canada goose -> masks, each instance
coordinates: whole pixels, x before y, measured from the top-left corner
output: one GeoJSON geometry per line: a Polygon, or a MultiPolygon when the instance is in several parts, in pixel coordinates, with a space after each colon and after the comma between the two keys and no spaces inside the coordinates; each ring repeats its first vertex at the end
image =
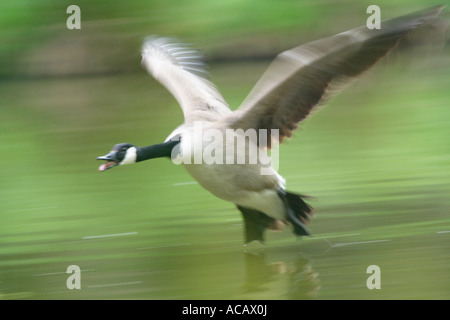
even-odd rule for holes
{"type": "Polygon", "coordinates": [[[285,181],[259,151],[267,149],[291,136],[300,121],[304,120],[316,106],[322,105],[329,96],[343,89],[343,85],[368,69],[384,56],[410,31],[437,17],[443,7],[435,7],[419,12],[382,22],[381,29],[370,30],[364,26],[326,38],[302,45],[279,54],[238,109],[232,111],[216,88],[206,77],[206,65],[198,52],[169,38],[159,37],[150,37],[144,42],[142,50],[142,63],[151,75],[169,90],[181,106],[185,121],[170,134],[164,143],[142,147],[124,143],[115,145],[110,153],[96,159],[107,161],[98,168],[101,172],[119,165],[130,164],[154,158],[169,157],[182,164],[201,186],[219,198],[234,203],[243,215],[245,227],[245,243],[255,240],[263,242],[265,229],[278,229],[285,224],[291,224],[297,236],[310,235],[307,225],[314,211],[305,201],[303,196],[285,190],[285,181]],[[202,158],[207,147],[215,161],[209,162],[202,158]],[[245,161],[236,163],[235,155],[243,149],[245,161]],[[257,148],[256,160],[251,162],[251,148],[257,148]],[[257,132],[254,136],[247,134],[250,130],[257,132]],[[213,140],[207,132],[216,134],[213,140]]]}

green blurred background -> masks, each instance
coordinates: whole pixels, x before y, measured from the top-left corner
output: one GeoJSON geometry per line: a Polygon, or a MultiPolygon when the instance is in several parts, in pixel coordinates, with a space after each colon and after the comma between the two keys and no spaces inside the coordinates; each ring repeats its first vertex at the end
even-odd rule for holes
{"type": "MultiPolygon", "coordinates": [[[[244,255],[241,217],[233,205],[217,199],[205,191],[180,167],[163,158],[99,173],[96,157],[105,153],[116,143],[127,142],[142,146],[162,142],[183,119],[179,107],[169,93],[140,67],[140,48],[143,38],[152,34],[177,36],[205,52],[211,68],[211,77],[233,108],[237,108],[278,51],[365,24],[370,1],[270,1],[266,0],[234,1],[179,0],[171,1],[95,1],[3,0],[0,5],[0,151],[0,299],[416,299],[450,299],[450,104],[450,66],[448,30],[419,36],[419,44],[428,38],[429,43],[394,52],[371,72],[302,124],[295,137],[280,147],[280,172],[287,180],[288,189],[316,197],[311,203],[317,212],[311,228],[314,237],[298,241],[288,229],[278,233],[268,233],[265,254],[244,255]],[[81,30],[66,29],[67,7],[73,3],[81,7],[81,30]],[[81,267],[81,290],[69,290],[66,286],[68,265],[81,267]],[[381,267],[381,290],[369,290],[366,286],[368,265],[381,267]]],[[[377,1],[383,20],[437,4],[450,4],[446,1],[377,1]]]]}

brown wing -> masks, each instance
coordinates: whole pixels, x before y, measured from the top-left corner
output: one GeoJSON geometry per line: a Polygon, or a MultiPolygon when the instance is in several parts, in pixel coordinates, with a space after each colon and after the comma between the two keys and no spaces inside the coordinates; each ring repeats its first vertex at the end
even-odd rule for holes
{"type": "Polygon", "coordinates": [[[381,23],[381,29],[375,29],[371,30],[364,26],[323,39],[309,43],[281,53],[276,58],[242,104],[234,113],[231,127],[235,129],[266,129],[268,133],[267,140],[268,148],[274,136],[270,136],[270,130],[279,129],[278,141],[282,142],[284,138],[290,137],[300,121],[306,118],[313,108],[323,103],[329,96],[342,90],[344,84],[348,82],[368,69],[384,56],[409,32],[436,17],[443,8],[440,6],[386,21],[381,23]]]}

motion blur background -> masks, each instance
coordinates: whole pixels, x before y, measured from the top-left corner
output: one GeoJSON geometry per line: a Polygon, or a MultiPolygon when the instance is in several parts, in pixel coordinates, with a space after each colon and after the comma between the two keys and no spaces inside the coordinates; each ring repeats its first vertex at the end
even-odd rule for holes
{"type": "Polygon", "coordinates": [[[161,142],[184,119],[174,98],[140,67],[140,47],[144,38],[153,34],[175,36],[204,51],[210,64],[211,77],[233,109],[238,106],[277,53],[288,48],[366,24],[368,5],[379,4],[383,20],[449,1],[335,1],[203,0],[97,1],[3,0],[0,4],[0,299],[441,299],[450,299],[450,104],[450,63],[448,33],[442,25],[405,43],[376,68],[303,123],[293,138],[280,147],[280,174],[286,178],[288,189],[313,196],[316,216],[311,227],[313,237],[297,241],[288,228],[281,233],[268,233],[265,255],[244,255],[241,216],[232,204],[218,200],[200,187],[182,168],[163,158],[99,173],[96,157],[106,153],[115,143],[128,142],[142,146],[161,142]],[[66,29],[67,8],[74,3],[81,8],[81,30],[66,29]],[[381,270],[381,290],[368,290],[366,267],[377,264],[381,270]],[[69,290],[66,286],[68,265],[81,267],[81,290],[69,290]]]}

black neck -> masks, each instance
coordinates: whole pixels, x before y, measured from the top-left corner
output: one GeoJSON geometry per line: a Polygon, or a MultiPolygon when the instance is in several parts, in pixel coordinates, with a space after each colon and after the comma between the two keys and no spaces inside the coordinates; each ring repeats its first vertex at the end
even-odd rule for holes
{"type": "Polygon", "coordinates": [[[170,140],[166,142],[149,146],[138,148],[137,149],[137,157],[136,162],[147,160],[155,158],[167,157],[171,157],[171,154],[173,149],[176,145],[180,143],[180,142],[179,138],[178,140],[170,140]]]}

